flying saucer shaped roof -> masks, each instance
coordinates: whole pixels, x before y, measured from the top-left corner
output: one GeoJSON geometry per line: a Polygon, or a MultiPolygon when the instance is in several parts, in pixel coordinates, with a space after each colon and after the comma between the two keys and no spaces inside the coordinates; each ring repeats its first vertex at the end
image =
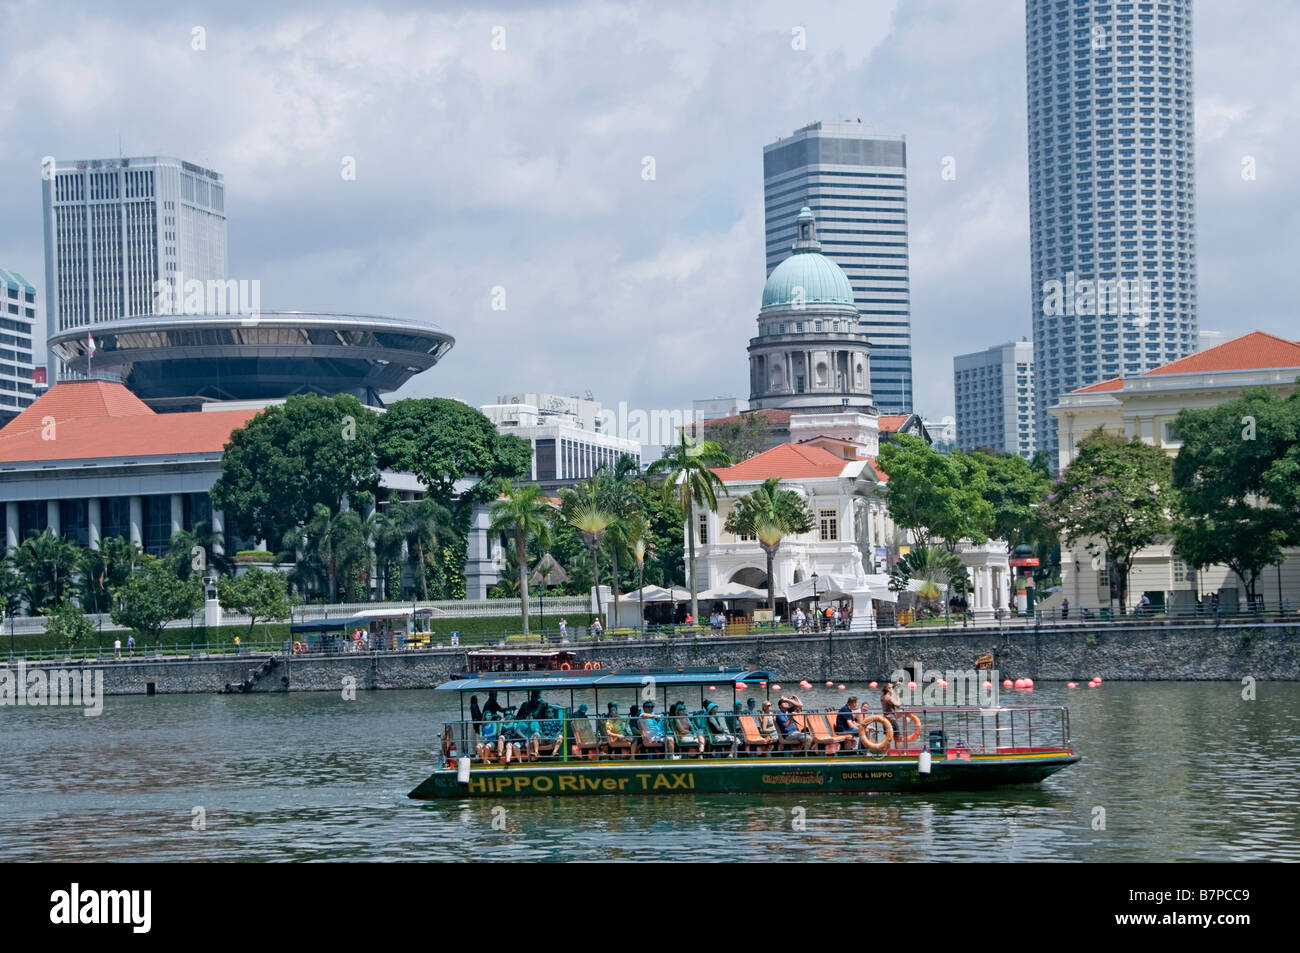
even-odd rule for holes
{"type": "Polygon", "coordinates": [[[454,346],[454,338],[430,324],[380,316],[309,312],[261,312],[255,315],[142,315],[65,330],[50,338],[50,347],[76,373],[108,371],[120,374],[130,389],[153,407],[181,406],[196,399],[246,400],[279,398],[301,393],[376,395],[396,390],[413,376],[432,367],[454,346]],[[93,356],[88,355],[90,334],[96,343],[93,356]]]}

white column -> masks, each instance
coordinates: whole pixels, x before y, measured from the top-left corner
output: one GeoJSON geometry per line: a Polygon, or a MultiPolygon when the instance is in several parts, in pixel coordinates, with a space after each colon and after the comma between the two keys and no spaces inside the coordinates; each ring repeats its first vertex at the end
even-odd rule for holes
{"type": "Polygon", "coordinates": [[[183,495],[175,493],[170,496],[171,524],[170,534],[173,535],[179,532],[183,529],[183,495]]]}
{"type": "Polygon", "coordinates": [[[97,497],[90,497],[87,502],[88,545],[90,549],[97,551],[100,547],[102,532],[101,500],[97,497]]]}
{"type": "Polygon", "coordinates": [[[6,529],[5,550],[11,552],[19,546],[19,507],[18,502],[6,502],[6,529]]]}
{"type": "Polygon", "coordinates": [[[130,540],[138,546],[143,546],[142,526],[143,522],[143,504],[142,497],[138,495],[132,495],[129,499],[129,506],[130,540]]]}
{"type": "Polygon", "coordinates": [[[225,532],[224,511],[214,508],[211,512],[211,528],[214,534],[221,534],[222,541],[214,543],[213,548],[215,554],[225,554],[224,536],[225,532]]]}
{"type": "Polygon", "coordinates": [[[58,500],[49,500],[47,503],[47,527],[54,536],[60,535],[60,505],[58,500]]]}

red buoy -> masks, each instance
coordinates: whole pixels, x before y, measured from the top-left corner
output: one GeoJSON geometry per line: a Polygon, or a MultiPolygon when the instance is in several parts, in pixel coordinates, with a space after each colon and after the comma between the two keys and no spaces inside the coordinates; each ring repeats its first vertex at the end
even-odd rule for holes
{"type": "Polygon", "coordinates": [[[1002,684],[1004,689],[1009,689],[1013,688],[1013,682],[1009,679],[1005,679],[1002,684]]]}

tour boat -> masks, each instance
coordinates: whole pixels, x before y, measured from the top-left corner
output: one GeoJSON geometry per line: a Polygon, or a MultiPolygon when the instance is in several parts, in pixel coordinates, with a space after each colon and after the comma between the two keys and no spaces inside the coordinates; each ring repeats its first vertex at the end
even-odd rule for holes
{"type": "Polygon", "coordinates": [[[899,732],[881,714],[855,712],[858,732],[836,733],[838,709],[794,711],[795,725],[809,737],[793,742],[763,733],[763,718],[733,704],[756,695],[768,701],[773,688],[768,672],[736,669],[605,670],[585,669],[470,674],[437,686],[460,697],[461,718],[444,725],[437,769],[407,796],[416,799],[658,793],[850,793],[969,790],[1037,782],[1080,760],[1070,746],[1068,710],[1060,706],[910,706],[896,717],[899,732]],[[470,696],[491,697],[511,718],[488,713],[476,719],[464,710],[470,696]],[[657,724],[630,723],[628,706],[652,703],[657,724]],[[682,711],[678,702],[697,695],[701,704],[682,711]],[[604,705],[615,701],[619,714],[611,725],[604,705]],[[591,698],[590,711],[577,705],[591,698]]]}

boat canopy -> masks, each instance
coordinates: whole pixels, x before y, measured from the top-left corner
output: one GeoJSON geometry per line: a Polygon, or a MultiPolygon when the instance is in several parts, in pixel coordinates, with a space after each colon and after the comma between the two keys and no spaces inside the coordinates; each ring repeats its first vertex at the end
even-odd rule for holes
{"type": "Polygon", "coordinates": [[[771,680],[767,671],[726,669],[658,670],[640,670],[588,670],[505,673],[491,673],[482,677],[451,680],[436,687],[440,691],[510,691],[561,688],[593,688],[642,687],[647,677],[653,678],[657,685],[704,685],[722,683],[754,683],[771,680]]]}

